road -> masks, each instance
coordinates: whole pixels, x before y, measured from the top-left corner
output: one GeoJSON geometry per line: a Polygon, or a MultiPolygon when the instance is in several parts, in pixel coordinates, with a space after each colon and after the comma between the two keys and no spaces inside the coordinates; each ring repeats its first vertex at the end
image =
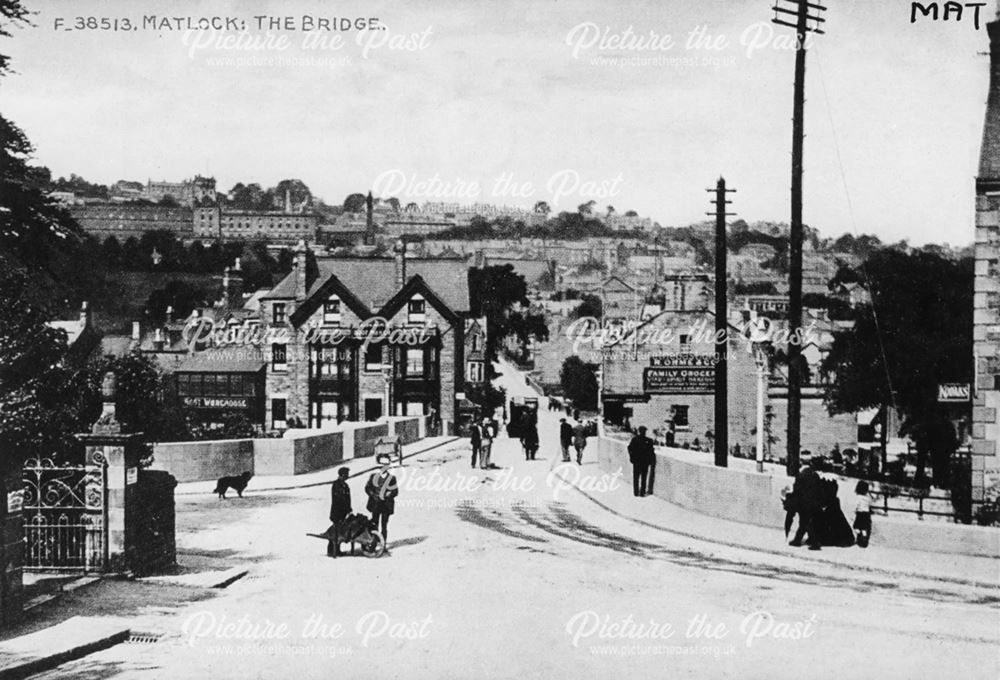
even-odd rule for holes
{"type": "MultiPolygon", "coordinates": [[[[541,448],[538,461],[524,461],[518,442],[500,437],[492,459],[504,469],[486,472],[470,469],[468,443],[449,445],[410,459],[399,472],[401,492],[389,529],[391,554],[380,559],[325,557],[325,543],[304,534],[326,527],[327,487],[254,495],[252,483],[246,498],[223,501],[208,497],[178,497],[178,538],[182,562],[203,560],[250,567],[250,574],[209,599],[133,609],[137,629],[164,635],[155,643],[119,645],[38,677],[52,678],[414,678],[607,678],[625,670],[630,678],[909,678],[928,677],[997,678],[1000,674],[997,650],[1000,618],[995,602],[976,592],[919,583],[893,588],[864,572],[812,565],[792,558],[783,566],[760,554],[703,543],[619,517],[566,488],[550,473],[560,462],[556,444],[558,414],[540,411],[541,448]]],[[[583,465],[570,476],[596,493],[629,493],[629,481],[602,473],[586,454],[583,465]]],[[[521,377],[507,366],[502,381],[512,394],[531,394],[521,377]]],[[[351,481],[355,510],[361,507],[363,476],[351,481]]]]}

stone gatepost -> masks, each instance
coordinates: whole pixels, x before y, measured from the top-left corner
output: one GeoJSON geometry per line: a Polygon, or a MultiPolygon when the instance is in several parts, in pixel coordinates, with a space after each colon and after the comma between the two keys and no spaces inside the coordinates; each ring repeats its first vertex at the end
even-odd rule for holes
{"type": "Polygon", "coordinates": [[[143,436],[139,433],[123,434],[115,414],[116,382],[113,374],[107,373],[102,386],[103,412],[90,433],[77,435],[78,439],[84,448],[84,461],[86,465],[105,466],[103,489],[88,489],[87,494],[103,493],[104,499],[104,532],[105,542],[102,572],[127,572],[133,569],[137,559],[134,553],[137,544],[136,537],[135,509],[139,501],[137,486],[140,461],[145,453],[143,436]]]}

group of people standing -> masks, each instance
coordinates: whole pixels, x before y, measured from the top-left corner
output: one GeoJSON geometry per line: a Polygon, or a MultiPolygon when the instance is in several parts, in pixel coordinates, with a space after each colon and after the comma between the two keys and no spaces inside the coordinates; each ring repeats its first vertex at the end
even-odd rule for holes
{"type": "Polygon", "coordinates": [[[473,422],[470,428],[470,438],[472,449],[471,466],[474,470],[477,466],[477,460],[481,469],[490,469],[495,467],[491,460],[492,444],[499,431],[499,425],[495,420],[485,416],[481,422],[473,422]]]}
{"type": "Polygon", "coordinates": [[[786,512],[784,527],[786,538],[797,515],[798,527],[790,545],[801,546],[804,539],[810,550],[820,550],[823,545],[844,547],[856,544],[860,547],[867,547],[871,532],[871,504],[868,483],[862,480],[856,484],[854,502],[855,516],[853,527],[847,520],[842,510],[838,494],[838,484],[836,480],[822,478],[811,464],[811,457],[802,457],[802,466],[791,489],[783,489],[783,505],[786,512]]]}
{"type": "Polygon", "coordinates": [[[571,462],[570,451],[570,446],[576,451],[576,461],[578,465],[582,465],[582,460],[583,452],[587,444],[587,427],[582,421],[578,421],[575,425],[571,425],[566,418],[560,418],[560,443],[563,462],[571,462]]]}
{"type": "MultiPolygon", "coordinates": [[[[389,517],[394,514],[394,500],[398,495],[398,486],[396,478],[391,472],[392,457],[387,454],[381,454],[375,459],[380,469],[370,475],[364,488],[368,499],[366,507],[371,516],[371,522],[374,527],[380,528],[381,534],[386,543],[388,538],[387,530],[389,517]]],[[[352,512],[351,492],[347,481],[350,476],[350,468],[343,467],[338,470],[338,477],[331,485],[331,504],[329,518],[332,524],[328,532],[328,540],[327,555],[331,557],[339,557],[341,540],[344,538],[343,525],[352,512]]]]}

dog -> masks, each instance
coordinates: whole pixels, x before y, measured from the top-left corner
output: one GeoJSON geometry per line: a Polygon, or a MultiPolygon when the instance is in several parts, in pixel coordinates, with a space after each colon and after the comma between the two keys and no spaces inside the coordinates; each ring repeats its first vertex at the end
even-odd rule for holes
{"type": "Polygon", "coordinates": [[[238,496],[242,499],[242,494],[253,474],[248,471],[236,476],[226,476],[219,478],[214,493],[218,494],[219,499],[225,499],[227,490],[231,488],[237,491],[238,496]]]}

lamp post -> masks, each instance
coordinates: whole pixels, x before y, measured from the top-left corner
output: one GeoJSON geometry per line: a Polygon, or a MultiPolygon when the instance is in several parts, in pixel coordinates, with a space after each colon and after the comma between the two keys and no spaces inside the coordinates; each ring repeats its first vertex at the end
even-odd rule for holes
{"type": "Polygon", "coordinates": [[[765,429],[764,425],[765,413],[765,397],[769,368],[769,361],[768,342],[753,342],[753,350],[757,371],[757,401],[756,424],[756,466],[757,472],[764,472],[765,429]]]}

